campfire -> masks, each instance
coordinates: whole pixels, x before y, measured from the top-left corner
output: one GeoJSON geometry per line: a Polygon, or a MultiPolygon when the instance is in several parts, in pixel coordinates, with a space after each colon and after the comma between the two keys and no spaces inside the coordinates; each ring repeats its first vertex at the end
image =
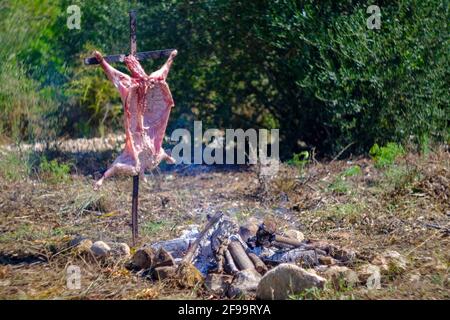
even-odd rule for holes
{"type": "MultiPolygon", "coordinates": [[[[276,269],[282,269],[285,275],[291,273],[296,276],[302,276],[302,281],[295,281],[295,285],[323,287],[326,280],[312,270],[324,270],[332,266],[344,266],[352,263],[356,255],[354,251],[340,248],[322,241],[303,240],[301,232],[292,229],[285,235],[278,234],[275,223],[268,218],[258,225],[250,224],[240,226],[229,217],[220,212],[209,218],[205,227],[201,231],[196,225],[184,230],[179,238],[144,245],[136,251],[128,267],[141,275],[154,281],[171,280],[182,286],[192,286],[204,281],[205,287],[213,293],[219,296],[237,297],[243,295],[253,295],[264,279],[278,277],[276,269]]],[[[262,298],[274,298],[271,292],[267,294],[262,292],[258,295],[262,298]]]]}

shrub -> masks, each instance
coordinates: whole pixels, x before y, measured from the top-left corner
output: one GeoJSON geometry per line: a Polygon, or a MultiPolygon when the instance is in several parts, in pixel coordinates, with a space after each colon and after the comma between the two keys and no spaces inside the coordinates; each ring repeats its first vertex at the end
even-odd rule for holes
{"type": "Polygon", "coordinates": [[[30,157],[28,152],[16,152],[12,151],[10,152],[5,152],[4,154],[0,154],[0,175],[5,179],[9,181],[17,181],[22,179],[26,179],[29,175],[31,171],[31,166],[29,161],[30,157]]]}
{"type": "Polygon", "coordinates": [[[294,153],[292,158],[286,162],[288,163],[286,164],[292,165],[298,168],[300,174],[302,173],[305,167],[309,161],[309,152],[307,151],[303,151],[299,153],[294,153]]]}
{"type": "Polygon", "coordinates": [[[346,177],[347,178],[361,174],[361,168],[357,165],[355,165],[351,167],[346,169],[340,173],[339,174],[329,186],[328,188],[331,192],[339,194],[344,194],[348,193],[351,187],[349,183],[346,181],[346,177]]]}
{"type": "Polygon", "coordinates": [[[369,152],[370,155],[375,162],[375,167],[382,168],[390,166],[394,163],[397,158],[405,153],[403,147],[395,143],[390,142],[385,146],[380,147],[378,144],[374,144],[371,148],[369,152]]]}
{"type": "Polygon", "coordinates": [[[69,179],[70,167],[68,164],[60,163],[55,159],[48,161],[46,157],[42,155],[41,160],[39,167],[41,177],[48,182],[53,183],[64,182],[69,179]]]}

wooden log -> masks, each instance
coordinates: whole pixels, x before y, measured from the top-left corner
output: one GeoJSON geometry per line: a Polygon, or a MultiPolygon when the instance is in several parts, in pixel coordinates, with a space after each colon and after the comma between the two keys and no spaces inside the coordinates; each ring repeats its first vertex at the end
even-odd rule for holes
{"type": "Polygon", "coordinates": [[[145,247],[138,250],[134,255],[132,259],[132,263],[136,268],[141,269],[146,269],[154,267],[155,259],[155,252],[153,248],[149,247],[145,247]]]}
{"type": "Polygon", "coordinates": [[[220,219],[223,215],[223,213],[221,212],[217,212],[208,222],[204,228],[200,233],[197,238],[192,245],[188,250],[182,260],[182,263],[191,263],[194,255],[197,249],[200,242],[204,237],[210,228],[214,226],[220,219]]]}
{"type": "Polygon", "coordinates": [[[175,264],[174,260],[171,254],[168,252],[162,247],[156,252],[155,257],[155,261],[154,265],[156,269],[156,267],[170,266],[174,266],[175,264]]]}
{"type": "Polygon", "coordinates": [[[239,270],[254,269],[255,269],[255,267],[245,251],[241,244],[237,241],[231,241],[228,247],[229,250],[239,270]]]}
{"type": "Polygon", "coordinates": [[[217,273],[223,273],[224,265],[224,259],[225,261],[224,253],[227,248],[226,244],[224,243],[222,243],[218,249],[216,254],[217,268],[217,273]]]}
{"type": "Polygon", "coordinates": [[[160,267],[156,267],[153,272],[152,274],[152,278],[155,280],[159,280],[160,281],[166,279],[175,278],[176,276],[177,267],[173,266],[162,266],[160,267]]]}
{"type": "Polygon", "coordinates": [[[295,248],[299,247],[303,247],[301,246],[305,245],[301,242],[297,240],[290,238],[278,235],[275,235],[275,241],[284,244],[286,244],[295,248]]]}
{"type": "Polygon", "coordinates": [[[252,262],[255,266],[256,271],[262,275],[264,275],[268,270],[267,266],[265,264],[257,255],[252,252],[247,252],[247,254],[252,262]]]}
{"type": "Polygon", "coordinates": [[[294,249],[295,247],[291,245],[281,242],[275,241],[274,240],[271,244],[271,245],[277,247],[275,248],[284,249],[294,249]]]}
{"type": "Polygon", "coordinates": [[[228,271],[232,274],[234,274],[238,272],[239,270],[236,266],[236,265],[233,259],[229,250],[227,248],[224,252],[224,254],[226,262],[226,266],[229,270],[228,271]]]}

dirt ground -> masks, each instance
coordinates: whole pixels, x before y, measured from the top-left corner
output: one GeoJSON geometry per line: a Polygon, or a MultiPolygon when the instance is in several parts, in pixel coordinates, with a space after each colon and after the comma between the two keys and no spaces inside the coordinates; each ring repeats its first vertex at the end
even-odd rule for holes
{"type": "MultiPolygon", "coordinates": [[[[284,165],[276,176],[262,185],[253,168],[237,167],[181,166],[150,175],[147,183],[141,182],[139,206],[140,244],[177,237],[187,225],[205,223],[206,215],[221,210],[242,223],[251,217],[262,219],[269,216],[278,221],[279,231],[293,228],[302,231],[307,239],[319,239],[356,250],[359,254],[355,265],[365,263],[386,249],[396,250],[407,259],[407,272],[383,276],[381,280],[381,289],[371,290],[362,285],[338,290],[328,287],[308,298],[321,299],[450,299],[450,264],[450,156],[447,150],[440,149],[427,155],[407,154],[389,168],[377,169],[371,159],[363,158],[342,161],[322,162],[311,161],[304,168],[284,165]],[[361,171],[351,172],[356,165],[361,171]]],[[[217,299],[201,286],[189,289],[182,289],[165,282],[152,282],[129,271],[124,267],[125,260],[107,264],[87,261],[63,246],[76,235],[82,235],[94,240],[117,241],[131,244],[130,216],[132,183],[130,178],[118,178],[107,181],[99,192],[94,192],[92,186],[93,178],[78,160],[68,179],[56,182],[33,176],[23,179],[0,176],[0,299],[217,299]],[[66,285],[68,265],[78,265],[81,270],[81,290],[69,290],[66,285]]],[[[86,163],[95,163],[95,158],[82,160],[86,163]]]]}

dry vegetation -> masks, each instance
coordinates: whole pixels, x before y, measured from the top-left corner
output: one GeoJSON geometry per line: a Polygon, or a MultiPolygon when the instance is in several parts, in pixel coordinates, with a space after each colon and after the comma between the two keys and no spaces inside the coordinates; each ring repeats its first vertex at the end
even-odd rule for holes
{"type": "MultiPolygon", "coordinates": [[[[450,259],[450,156],[447,150],[440,150],[421,156],[409,153],[398,159],[395,164],[385,168],[376,168],[371,159],[361,158],[350,161],[310,162],[300,167],[283,165],[277,177],[267,182],[267,196],[259,196],[260,185],[254,170],[247,168],[182,167],[156,174],[145,184],[141,182],[140,195],[140,242],[145,243],[175,237],[187,225],[204,223],[206,214],[221,210],[243,222],[250,217],[262,218],[270,215],[279,222],[280,231],[286,228],[298,228],[308,239],[320,239],[357,250],[358,258],[356,264],[371,260],[375,255],[386,249],[396,250],[406,257],[408,264],[407,272],[400,274],[393,273],[382,279],[382,289],[369,290],[363,286],[336,290],[331,288],[292,298],[375,299],[393,298],[405,299],[450,299],[449,263],[450,259]]],[[[186,289],[177,288],[168,283],[154,283],[128,271],[124,266],[125,261],[102,262],[85,260],[72,251],[65,249],[67,242],[76,235],[84,235],[92,239],[130,242],[130,227],[131,179],[117,179],[106,183],[101,191],[96,194],[92,189],[92,178],[81,174],[81,163],[73,163],[71,172],[79,172],[65,176],[63,172],[42,175],[42,171],[25,168],[22,162],[11,159],[10,153],[1,153],[0,178],[0,299],[159,299],[174,298],[201,299],[214,298],[201,287],[186,289]],[[69,290],[66,286],[66,267],[72,264],[80,266],[82,273],[82,290],[69,290]]]]}

